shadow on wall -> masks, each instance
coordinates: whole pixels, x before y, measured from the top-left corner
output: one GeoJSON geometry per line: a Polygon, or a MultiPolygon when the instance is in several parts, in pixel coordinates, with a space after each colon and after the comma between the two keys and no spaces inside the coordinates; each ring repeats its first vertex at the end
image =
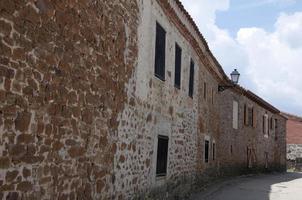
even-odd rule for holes
{"type": "Polygon", "coordinates": [[[284,173],[280,174],[264,175],[257,176],[245,177],[241,177],[215,185],[207,189],[206,192],[198,194],[192,196],[192,200],[256,200],[268,200],[291,199],[297,199],[297,195],[302,195],[301,187],[302,187],[302,173],[284,173]],[[295,189],[301,192],[301,194],[294,193],[295,189]]]}

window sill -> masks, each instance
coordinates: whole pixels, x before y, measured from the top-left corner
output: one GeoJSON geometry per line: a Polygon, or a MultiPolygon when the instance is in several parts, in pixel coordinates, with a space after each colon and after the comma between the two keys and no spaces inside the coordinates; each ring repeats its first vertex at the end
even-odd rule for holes
{"type": "Polygon", "coordinates": [[[175,89],[180,90],[182,88],[180,86],[174,85],[175,89]]]}
{"type": "Polygon", "coordinates": [[[156,175],[156,180],[158,181],[166,179],[167,174],[166,176],[166,174],[162,175],[156,175]]]}
{"type": "Polygon", "coordinates": [[[159,75],[155,74],[155,77],[160,80],[164,82],[165,82],[165,78],[159,75]]]}

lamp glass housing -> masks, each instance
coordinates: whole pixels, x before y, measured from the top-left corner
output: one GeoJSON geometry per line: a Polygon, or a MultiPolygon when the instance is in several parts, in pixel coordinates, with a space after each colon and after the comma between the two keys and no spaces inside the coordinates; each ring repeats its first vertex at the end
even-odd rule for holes
{"type": "Polygon", "coordinates": [[[238,84],[239,80],[240,74],[237,70],[238,69],[234,69],[234,70],[231,74],[231,79],[234,84],[238,84]]]}

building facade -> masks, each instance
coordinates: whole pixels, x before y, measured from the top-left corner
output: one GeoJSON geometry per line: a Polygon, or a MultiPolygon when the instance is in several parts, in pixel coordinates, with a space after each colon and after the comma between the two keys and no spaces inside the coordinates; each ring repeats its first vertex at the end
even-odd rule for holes
{"type": "Polygon", "coordinates": [[[286,134],[287,152],[287,156],[288,166],[289,168],[294,167],[295,167],[296,163],[296,160],[302,159],[302,118],[298,116],[290,115],[292,114],[283,113],[283,115],[287,118],[286,129],[286,134]]]}
{"type": "Polygon", "coordinates": [[[218,86],[230,84],[230,81],[209,49],[205,40],[189,15],[178,0],[88,1],[49,1],[45,0],[23,1],[12,0],[7,2],[1,2],[0,25],[0,70],[0,110],[0,199],[126,199],[154,197],[168,198],[181,197],[200,184],[210,181],[219,176],[247,173],[253,170],[260,171],[284,170],[286,165],[285,126],[286,119],[280,115],[278,110],[251,92],[238,86],[218,93],[218,86]]]}

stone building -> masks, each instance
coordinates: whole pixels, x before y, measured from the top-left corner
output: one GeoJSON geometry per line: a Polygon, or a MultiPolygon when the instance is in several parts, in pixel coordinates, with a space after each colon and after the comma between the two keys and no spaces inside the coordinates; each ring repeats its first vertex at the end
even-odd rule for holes
{"type": "Polygon", "coordinates": [[[302,159],[302,119],[301,117],[285,113],[282,114],[287,118],[286,129],[286,133],[287,153],[287,159],[290,167],[293,165],[291,164],[295,164],[297,158],[300,159],[302,159]]]}
{"type": "Polygon", "coordinates": [[[165,198],[182,197],[198,185],[220,176],[247,173],[251,170],[285,170],[285,119],[278,110],[251,92],[238,86],[218,93],[218,86],[232,84],[210,51],[205,40],[189,15],[178,0],[123,0],[113,1],[73,0],[65,1],[33,0],[21,1],[0,1],[0,179],[0,199],[129,199],[159,196],[165,198]]]}

